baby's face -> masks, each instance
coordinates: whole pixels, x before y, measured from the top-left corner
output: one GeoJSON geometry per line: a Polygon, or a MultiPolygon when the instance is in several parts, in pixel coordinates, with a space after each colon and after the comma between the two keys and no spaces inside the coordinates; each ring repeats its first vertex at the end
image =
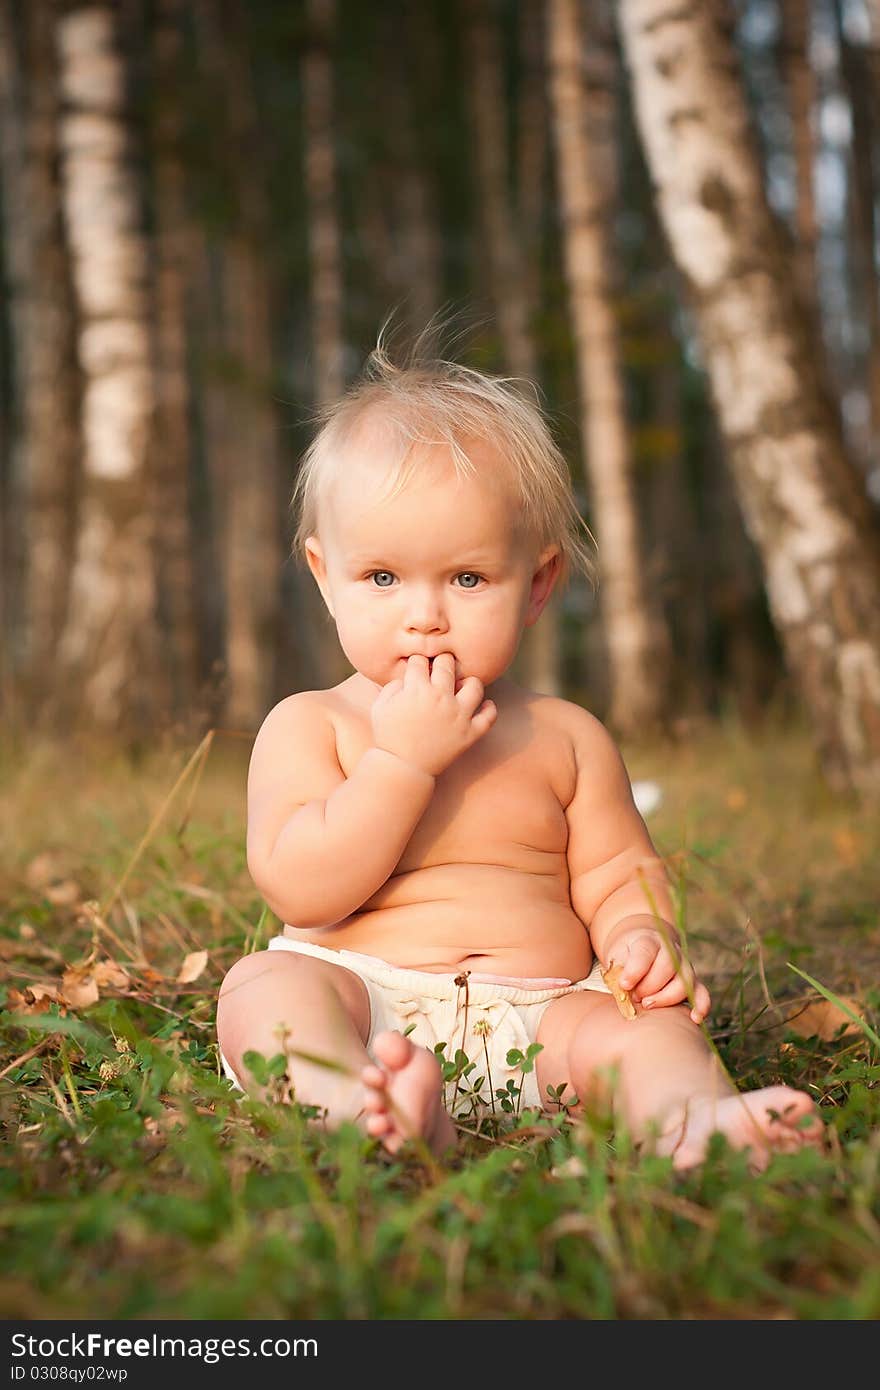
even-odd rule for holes
{"type": "Polygon", "coordinates": [[[514,659],[524,627],[535,621],[549,596],[557,572],[558,546],[540,553],[519,524],[519,508],[508,483],[499,483],[489,444],[480,443],[468,449],[476,467],[476,476],[458,479],[445,446],[422,446],[425,462],[397,495],[389,498],[387,472],[379,459],[357,456],[345,461],[344,479],[331,481],[320,510],[319,535],[306,542],[309,564],[336,623],[341,646],[354,668],[379,687],[403,675],[407,659],[415,653],[431,658],[449,651],[455,659],[457,679],[476,674],[486,687],[503,675],[514,659]]]}

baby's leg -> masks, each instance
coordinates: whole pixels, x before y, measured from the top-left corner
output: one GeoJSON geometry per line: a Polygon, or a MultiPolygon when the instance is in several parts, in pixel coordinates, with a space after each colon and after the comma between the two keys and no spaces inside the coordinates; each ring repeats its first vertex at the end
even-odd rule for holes
{"type": "Polygon", "coordinates": [[[241,958],[229,971],[220,988],[217,1013],[217,1027],[220,1049],[245,1091],[261,1094],[243,1058],[251,1049],[268,1057],[284,1052],[288,1054],[288,1072],[297,1101],[322,1108],[331,1124],[356,1118],[363,1108],[364,1094],[361,1073],[369,1058],[365,1045],[370,1026],[370,1007],[365,985],[350,970],[316,958],[285,951],[263,951],[241,958]]]}
{"type": "Polygon", "coordinates": [[[396,1152],[407,1138],[420,1137],[438,1154],[454,1142],[455,1130],[442,1104],[442,1077],[437,1059],[426,1048],[416,1047],[399,1032],[383,1032],[375,1038],[376,1063],[365,1050],[371,1022],[369,1000],[363,980],[345,968],[313,957],[286,951],[264,951],[242,958],[230,970],[221,985],[216,1024],[221,1051],[244,1089],[261,1094],[243,1059],[251,1049],[269,1057],[285,1051],[295,1097],[300,1103],[319,1106],[332,1126],[346,1120],[357,1120],[391,1152],[396,1152]]]}
{"type": "Polygon", "coordinates": [[[686,1007],[661,1008],[639,1014],[635,1020],[624,1020],[609,996],[583,992],[552,1001],[543,1016],[537,1039],[544,1047],[536,1060],[540,1090],[566,1079],[582,1101],[600,1095],[610,1099],[636,1141],[651,1141],[656,1152],[671,1155],[676,1168],[687,1169],[703,1161],[712,1133],[722,1133],[734,1148],[747,1149],[754,1169],[764,1169],[773,1152],[788,1152],[807,1144],[820,1146],[824,1128],[809,1094],[780,1085],[746,1093],[738,1092],[718,1061],[701,1029],[689,1019],[686,1007]],[[613,1092],[607,1089],[613,1077],[613,1092]]]}

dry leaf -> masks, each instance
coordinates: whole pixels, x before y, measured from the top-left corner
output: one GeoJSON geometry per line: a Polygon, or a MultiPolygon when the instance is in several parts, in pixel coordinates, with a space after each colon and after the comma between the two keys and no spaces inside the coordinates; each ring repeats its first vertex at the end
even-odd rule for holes
{"type": "Polygon", "coordinates": [[[122,989],[128,988],[130,984],[130,978],[128,973],[122,966],[112,959],[108,959],[99,962],[95,965],[93,973],[96,982],[100,987],[111,986],[122,989]]]}
{"type": "Polygon", "coordinates": [[[736,786],[729,789],[725,798],[726,804],[730,810],[740,810],[744,809],[748,802],[748,797],[746,791],[741,787],[736,786]]]}
{"type": "Polygon", "coordinates": [[[166,979],[164,975],[147,964],[142,964],[135,962],[135,967],[137,972],[138,982],[142,987],[158,989],[166,985],[166,979]]]}
{"type": "Polygon", "coordinates": [[[73,1008],[85,1008],[97,1002],[100,997],[100,991],[93,973],[93,966],[91,964],[84,966],[76,966],[68,968],[62,976],[62,987],[65,998],[73,1008]]]}
{"type": "Polygon", "coordinates": [[[28,986],[22,992],[12,987],[7,994],[7,1007],[16,1013],[29,1014],[39,1014],[47,1012],[52,1001],[57,999],[57,990],[52,994],[38,986],[34,987],[28,986]]]}
{"type": "Polygon", "coordinates": [[[619,1011],[624,1018],[630,1020],[636,1018],[636,1009],[630,991],[622,988],[619,983],[619,977],[623,967],[612,960],[607,970],[602,971],[602,978],[615,1000],[619,1011]]]}
{"type": "Polygon", "coordinates": [[[126,970],[114,960],[108,959],[96,962],[91,956],[87,961],[67,968],[62,977],[62,986],[65,999],[75,1008],[85,1008],[98,1001],[101,989],[109,986],[125,990],[130,984],[130,978],[126,970]]]}
{"type": "MultiPolygon", "coordinates": [[[[857,1023],[847,1014],[833,1003],[822,996],[806,1005],[795,1008],[786,1020],[788,1029],[802,1037],[816,1036],[825,1041],[830,1041],[836,1038],[842,1029],[844,1034],[854,1034],[862,1032],[857,1023]]],[[[838,997],[855,1013],[862,1017],[862,1006],[856,999],[844,996],[838,997]]]]}
{"type": "Polygon", "coordinates": [[[185,957],[177,977],[177,983],[190,983],[196,980],[203,972],[207,964],[208,954],[206,950],[201,950],[190,953],[185,957]]]}

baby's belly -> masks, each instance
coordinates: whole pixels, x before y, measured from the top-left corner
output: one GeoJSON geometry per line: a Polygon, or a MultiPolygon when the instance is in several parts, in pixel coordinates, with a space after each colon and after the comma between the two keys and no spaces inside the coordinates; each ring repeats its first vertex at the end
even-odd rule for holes
{"type": "Polygon", "coordinates": [[[559,875],[537,875],[491,865],[438,865],[394,876],[364,908],[336,925],[318,929],[298,930],[288,925],[284,930],[291,938],[311,941],[332,949],[345,949],[374,955],[404,968],[441,973],[463,970],[506,976],[582,979],[590,972],[593,956],[586,929],[571,907],[566,880],[559,875]]]}

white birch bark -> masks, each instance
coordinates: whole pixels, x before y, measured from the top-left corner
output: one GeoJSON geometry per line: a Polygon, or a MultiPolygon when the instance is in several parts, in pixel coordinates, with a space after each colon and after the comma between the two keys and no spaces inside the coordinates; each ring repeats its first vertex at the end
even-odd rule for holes
{"type": "Polygon", "coordinates": [[[719,419],[747,526],[762,558],[770,610],[814,729],[823,765],[833,784],[880,793],[880,548],[861,482],[846,455],[794,288],[779,224],[769,208],[733,42],[732,11],[720,0],[683,5],[677,0],[621,0],[618,11],[633,86],[638,122],[670,247],[688,288],[719,419]]]}
{"type": "Polygon", "coordinates": [[[78,687],[79,715],[101,730],[150,721],[155,663],[155,587],[151,546],[151,519],[145,501],[145,474],[154,404],[147,302],[148,262],[126,120],[125,70],[117,44],[115,6],[108,4],[85,4],[67,7],[56,28],[63,107],[60,131],[63,202],[79,318],[78,357],[83,376],[83,476],[78,538],[68,619],[58,656],[68,687],[78,687]]]}
{"type": "Polygon", "coordinates": [[[867,426],[859,441],[872,485],[876,490],[880,481],[880,291],[875,250],[877,238],[877,177],[875,171],[876,132],[880,129],[880,71],[876,49],[850,41],[845,28],[843,0],[834,0],[839,57],[839,71],[849,105],[852,130],[847,172],[849,252],[852,282],[851,296],[856,317],[864,315],[867,343],[864,377],[870,410],[867,426]]]}
{"type": "Polygon", "coordinates": [[[639,531],[618,327],[614,311],[615,276],[609,212],[614,202],[613,140],[610,129],[612,103],[607,72],[593,72],[588,83],[585,60],[601,63],[601,50],[592,43],[586,46],[578,0],[550,0],[549,65],[565,260],[576,353],[582,422],[581,427],[593,527],[599,551],[601,611],[609,665],[610,723],[623,736],[637,736],[664,717],[668,680],[668,636],[657,606],[651,602],[645,577],[642,539],[639,531]]]}

